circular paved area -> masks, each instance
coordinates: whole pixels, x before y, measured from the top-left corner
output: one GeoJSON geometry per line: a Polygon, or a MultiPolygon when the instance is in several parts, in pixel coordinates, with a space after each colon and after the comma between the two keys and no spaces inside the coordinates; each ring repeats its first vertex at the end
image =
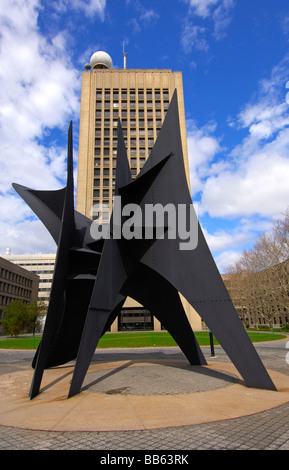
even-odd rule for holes
{"type": "Polygon", "coordinates": [[[269,373],[278,391],[271,391],[248,388],[244,385],[233,365],[229,363],[214,362],[202,367],[188,366],[186,359],[165,359],[149,363],[133,360],[92,363],[80,394],[67,399],[74,363],[46,370],[43,377],[41,393],[31,401],[28,396],[33,370],[3,375],[0,385],[0,425],[8,425],[28,429],[66,431],[119,431],[140,430],[189,425],[229,419],[256,413],[281,405],[289,401],[289,377],[274,371],[269,373]]]}
{"type": "Polygon", "coordinates": [[[0,352],[1,397],[0,422],[0,449],[58,449],[131,450],[176,449],[289,449],[289,366],[286,362],[286,341],[256,345],[258,351],[277,387],[278,393],[245,388],[236,378],[236,372],[220,347],[216,348],[217,358],[210,359],[209,348],[202,348],[209,365],[206,369],[208,373],[204,374],[188,366],[178,348],[161,348],[157,350],[119,351],[98,351],[96,362],[91,365],[82,393],[76,397],[66,398],[73,369],[72,365],[45,372],[42,393],[32,401],[26,399],[32,375],[30,366],[33,352],[0,352]],[[109,423],[115,423],[115,416],[118,412],[118,421],[130,414],[131,420],[126,421],[125,432],[123,429],[95,426],[95,417],[101,413],[109,423]],[[75,418],[82,416],[82,430],[75,428],[75,418]],[[26,422],[28,408],[30,422],[26,422]],[[175,387],[179,387],[178,393],[174,395],[175,387]],[[2,405],[5,398],[6,406],[2,405]]]}
{"type": "Polygon", "coordinates": [[[227,372],[221,372],[207,368],[185,365],[181,362],[174,362],[166,363],[164,361],[157,366],[149,364],[145,365],[140,365],[129,362],[123,364],[118,367],[111,369],[93,371],[89,371],[84,382],[84,388],[95,393],[103,393],[113,395],[143,395],[148,396],[190,394],[198,392],[202,392],[228,386],[239,381],[238,377],[227,372]]]}

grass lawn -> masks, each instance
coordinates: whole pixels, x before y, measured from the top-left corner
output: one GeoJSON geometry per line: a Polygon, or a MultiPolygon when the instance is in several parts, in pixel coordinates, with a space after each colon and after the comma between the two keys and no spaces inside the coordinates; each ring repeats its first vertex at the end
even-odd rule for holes
{"type": "MultiPolygon", "coordinates": [[[[176,346],[176,344],[172,337],[165,331],[160,332],[136,332],[106,333],[100,340],[98,346],[100,348],[118,348],[127,347],[125,348],[147,347],[176,346]]],[[[9,338],[0,340],[0,349],[35,349],[38,347],[41,337],[20,337],[18,338],[9,338]]],[[[286,336],[278,333],[254,332],[249,331],[248,334],[252,342],[270,341],[280,339],[285,339],[286,336]]],[[[210,345],[208,332],[195,332],[196,338],[200,346],[210,345]]],[[[215,345],[219,344],[214,337],[214,343],[215,345]]]]}

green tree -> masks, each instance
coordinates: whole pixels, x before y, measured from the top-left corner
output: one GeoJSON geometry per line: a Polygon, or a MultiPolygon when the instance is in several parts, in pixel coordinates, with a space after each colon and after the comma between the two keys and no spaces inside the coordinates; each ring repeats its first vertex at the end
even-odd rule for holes
{"type": "Polygon", "coordinates": [[[29,303],[26,305],[27,311],[27,322],[26,329],[34,334],[41,329],[41,321],[43,317],[46,313],[46,308],[45,304],[41,301],[33,300],[33,301],[29,303]]]}
{"type": "Polygon", "coordinates": [[[259,235],[252,249],[243,251],[238,261],[232,266],[228,267],[227,273],[234,274],[235,284],[235,290],[239,290],[240,294],[244,300],[244,304],[248,315],[257,324],[261,318],[272,327],[274,320],[274,315],[278,315],[282,320],[282,316],[289,313],[289,207],[280,219],[273,220],[271,231],[259,235]]]}
{"type": "Polygon", "coordinates": [[[8,334],[12,336],[16,337],[25,330],[31,332],[35,335],[35,332],[40,330],[42,317],[46,314],[46,308],[44,303],[36,300],[26,303],[20,300],[12,300],[9,306],[5,307],[4,317],[2,323],[4,331],[8,334]]]}
{"type": "Polygon", "coordinates": [[[9,305],[5,308],[4,317],[2,323],[4,331],[12,336],[17,337],[25,328],[27,324],[28,320],[28,315],[27,304],[20,300],[12,300],[9,305]]]}

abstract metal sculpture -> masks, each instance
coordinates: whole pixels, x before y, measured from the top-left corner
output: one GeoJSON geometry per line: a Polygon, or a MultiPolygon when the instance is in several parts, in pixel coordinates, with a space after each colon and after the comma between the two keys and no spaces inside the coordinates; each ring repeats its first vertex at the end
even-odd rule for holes
{"type": "Polygon", "coordinates": [[[117,214],[113,212],[106,236],[95,238],[91,235],[93,221],[74,210],[73,195],[72,127],[70,124],[68,143],[67,186],[59,191],[36,191],[16,184],[12,185],[43,222],[53,237],[58,246],[51,294],[43,336],[33,361],[34,375],[30,391],[30,399],[39,393],[43,372],[47,368],[65,363],[77,358],[68,397],[80,393],[81,387],[99,340],[108,329],[119,313],[127,296],[136,300],[152,312],[171,334],[191,365],[205,365],[206,361],[197,342],[182,305],[179,294],[183,295],[207,324],[243,378],[247,386],[272,390],[276,389],[248,336],[237,314],[205,240],[200,225],[196,221],[197,241],[193,249],[179,249],[185,238],[174,229],[174,237],[168,235],[173,228],[169,219],[164,217],[160,227],[157,220],[150,225],[143,215],[147,206],[180,207],[184,210],[183,219],[190,221],[192,217],[192,203],[184,170],[176,91],[175,91],[162,127],[149,158],[136,178],[132,180],[125,147],[120,120],[118,126],[118,144],[115,195],[121,206],[117,214]],[[130,227],[134,232],[134,236],[127,237],[129,217],[128,208],[139,207],[141,214],[130,227]]]}

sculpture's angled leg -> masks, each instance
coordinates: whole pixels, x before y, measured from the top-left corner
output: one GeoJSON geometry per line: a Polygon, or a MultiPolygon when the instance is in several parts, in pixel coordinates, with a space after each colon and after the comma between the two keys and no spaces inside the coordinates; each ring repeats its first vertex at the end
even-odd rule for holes
{"type": "Polygon", "coordinates": [[[187,317],[178,293],[174,287],[165,279],[156,272],[139,263],[137,267],[124,285],[122,291],[128,296],[132,297],[151,312],[161,323],[167,330],[176,342],[188,360],[193,365],[206,365],[207,363],[197,342],[193,331],[187,317]]]}
{"type": "Polygon", "coordinates": [[[65,189],[65,194],[63,204],[62,216],[55,268],[46,320],[42,338],[36,361],[34,373],[29,395],[32,400],[39,392],[41,382],[52,340],[56,332],[62,317],[63,310],[65,307],[65,285],[67,276],[69,272],[70,258],[70,249],[74,241],[75,224],[74,219],[73,182],[72,144],[72,125],[70,125],[68,137],[67,174],[67,185],[65,189]]]}
{"type": "Polygon", "coordinates": [[[51,310],[48,310],[47,315],[45,326],[43,334],[39,348],[37,352],[35,364],[35,368],[30,388],[29,395],[30,399],[32,399],[38,395],[44,371],[46,367],[46,362],[49,350],[58,322],[57,315],[47,316],[51,312],[56,313],[60,311],[63,307],[62,303],[64,300],[64,298],[60,299],[58,298],[55,303],[52,299],[49,305],[51,310]]]}
{"type": "Polygon", "coordinates": [[[61,321],[56,333],[50,345],[45,364],[45,369],[64,364],[75,359],[76,359],[82,332],[86,317],[88,306],[94,283],[93,277],[90,279],[86,278],[76,279],[69,281],[65,291],[65,304],[61,321]]]}
{"type": "Polygon", "coordinates": [[[83,331],[77,358],[73,375],[68,395],[68,398],[73,396],[79,393],[84,379],[92,359],[95,350],[105,328],[109,316],[111,312],[105,310],[88,308],[87,318],[85,327],[83,331]]]}
{"type": "Polygon", "coordinates": [[[215,336],[243,378],[247,386],[272,390],[276,389],[271,379],[259,357],[239,318],[201,232],[200,231],[198,245],[196,249],[188,252],[180,251],[176,240],[167,240],[167,244],[159,244],[159,250],[155,244],[153,253],[146,253],[143,261],[158,272],[174,286],[187,300],[198,313],[215,336]]]}
{"type": "Polygon", "coordinates": [[[105,244],[95,284],[90,303],[77,357],[76,363],[68,396],[70,397],[80,392],[82,384],[98,342],[104,331],[112,312],[119,302],[119,292],[128,275],[122,261],[118,240],[108,239],[105,244]]]}
{"type": "Polygon", "coordinates": [[[117,300],[116,301],[116,306],[112,311],[110,315],[109,315],[103,331],[101,336],[103,336],[110,328],[113,323],[119,315],[123,306],[124,302],[125,304],[126,297],[119,295],[117,300]]]}
{"type": "Polygon", "coordinates": [[[208,327],[212,332],[244,380],[246,386],[251,387],[275,391],[276,387],[265,368],[256,350],[242,324],[231,301],[232,300],[221,302],[222,301],[209,302],[191,303],[199,314],[200,314],[208,327]]]}

